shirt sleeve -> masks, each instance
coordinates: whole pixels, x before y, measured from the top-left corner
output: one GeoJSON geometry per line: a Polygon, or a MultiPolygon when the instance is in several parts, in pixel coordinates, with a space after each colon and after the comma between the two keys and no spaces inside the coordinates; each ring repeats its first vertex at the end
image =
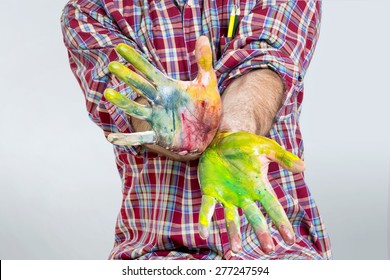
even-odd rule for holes
{"type": "MultiPolygon", "coordinates": [[[[71,70],[74,74],[85,96],[87,110],[90,118],[100,127],[102,128],[106,137],[111,133],[119,132],[124,133],[133,132],[125,114],[111,103],[105,99],[103,93],[106,88],[112,88],[133,99],[136,97],[136,93],[108,71],[108,64],[112,61],[120,61],[127,64],[115,51],[115,46],[122,42],[132,46],[133,48],[138,49],[136,44],[122,34],[117,25],[107,15],[99,1],[72,0],[66,5],[62,13],[61,22],[65,46],[67,47],[71,70]]],[[[136,155],[137,153],[136,147],[125,147],[136,155]]]]}
{"type": "Polygon", "coordinates": [[[284,82],[285,92],[283,105],[277,114],[276,119],[283,117],[290,112],[287,108],[295,93],[299,92],[303,86],[303,79],[312,57],[319,34],[321,11],[321,1],[314,0],[300,1],[259,1],[249,13],[241,17],[237,31],[236,37],[225,45],[221,58],[217,62],[215,67],[220,76],[219,85],[221,92],[226,88],[233,79],[244,74],[253,69],[269,68],[277,72],[284,82]]]}

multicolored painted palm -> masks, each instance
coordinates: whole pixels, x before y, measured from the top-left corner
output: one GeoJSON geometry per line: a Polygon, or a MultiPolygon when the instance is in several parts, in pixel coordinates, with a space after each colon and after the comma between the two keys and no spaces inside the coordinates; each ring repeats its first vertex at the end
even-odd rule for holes
{"type": "Polygon", "coordinates": [[[189,153],[202,153],[213,139],[219,124],[221,113],[221,101],[217,86],[217,80],[212,65],[212,54],[208,37],[202,36],[196,41],[195,56],[198,66],[198,77],[192,81],[182,81],[171,79],[158,70],[129,45],[119,44],[116,49],[118,53],[126,59],[136,69],[146,77],[139,75],[118,62],[110,62],[109,71],[130,86],[138,93],[149,101],[149,105],[142,105],[129,99],[113,89],[106,89],[104,94],[107,99],[133,117],[145,120],[151,125],[152,131],[127,134],[115,133],[109,135],[108,140],[114,144],[125,145],[156,144],[166,149],[182,155],[189,153]]]}
{"type": "Polygon", "coordinates": [[[291,153],[285,150],[273,140],[246,132],[219,132],[211,144],[201,156],[199,165],[198,174],[203,196],[199,219],[199,230],[201,237],[208,238],[208,228],[217,202],[221,203],[225,210],[225,218],[232,252],[238,253],[241,249],[240,219],[237,208],[241,208],[255,232],[265,254],[274,251],[274,246],[265,217],[255,202],[259,201],[279,231],[283,239],[289,244],[294,243],[294,232],[283,208],[277,199],[267,178],[268,166],[271,161],[276,162],[284,168],[293,172],[302,172],[305,167],[303,161],[291,153]]]}

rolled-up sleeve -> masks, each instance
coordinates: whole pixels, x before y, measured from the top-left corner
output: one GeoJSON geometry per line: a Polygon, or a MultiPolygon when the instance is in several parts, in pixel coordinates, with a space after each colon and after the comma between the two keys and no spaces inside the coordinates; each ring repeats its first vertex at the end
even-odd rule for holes
{"type": "MultiPolygon", "coordinates": [[[[103,93],[106,88],[113,88],[129,97],[134,99],[136,94],[127,86],[108,71],[108,64],[112,61],[121,61],[125,63],[115,50],[115,46],[121,43],[125,43],[136,48],[135,44],[122,34],[115,23],[110,18],[106,13],[99,1],[74,0],[69,2],[64,9],[61,18],[61,23],[65,46],[67,47],[70,66],[85,96],[87,111],[92,121],[102,128],[106,137],[111,133],[117,132],[128,133],[132,131],[127,118],[123,111],[117,108],[111,103],[105,99],[103,93]]],[[[135,147],[128,147],[132,152],[136,153],[135,147]]]]}
{"type": "Polygon", "coordinates": [[[304,76],[311,60],[319,34],[321,11],[321,1],[314,0],[300,1],[281,1],[258,1],[249,13],[241,17],[235,38],[224,47],[223,52],[215,67],[220,76],[219,85],[221,92],[225,89],[233,79],[242,75],[254,69],[267,68],[274,70],[282,78],[285,87],[284,104],[277,114],[276,119],[286,114],[285,106],[291,102],[291,97],[302,89],[304,76]]]}

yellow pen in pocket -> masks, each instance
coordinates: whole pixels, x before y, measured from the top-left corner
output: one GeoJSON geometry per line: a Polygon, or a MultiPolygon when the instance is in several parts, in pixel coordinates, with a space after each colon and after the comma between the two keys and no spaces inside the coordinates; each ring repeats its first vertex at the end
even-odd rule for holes
{"type": "Polygon", "coordinates": [[[230,14],[229,23],[228,29],[227,38],[232,38],[234,29],[236,14],[236,6],[233,6],[232,10],[230,14]]]}

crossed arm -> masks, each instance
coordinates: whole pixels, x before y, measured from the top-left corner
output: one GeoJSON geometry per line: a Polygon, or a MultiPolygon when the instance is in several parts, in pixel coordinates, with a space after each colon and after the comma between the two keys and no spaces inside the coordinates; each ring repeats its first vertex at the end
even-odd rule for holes
{"type": "Polygon", "coordinates": [[[252,226],[265,253],[273,252],[274,246],[265,217],[254,202],[259,201],[272,220],[287,244],[294,244],[294,231],[267,178],[269,164],[272,160],[291,172],[301,172],[304,168],[303,162],[294,155],[286,151],[274,141],[256,134],[267,133],[279,108],[283,93],[283,84],[277,75],[269,70],[260,70],[251,72],[234,81],[227,89],[223,98],[225,107],[220,131],[216,133],[221,115],[221,101],[215,86],[216,77],[211,65],[211,52],[208,39],[202,36],[198,40],[195,50],[199,69],[198,77],[190,82],[183,82],[166,77],[130,48],[126,46],[118,46],[117,50],[142,73],[152,81],[153,85],[138,74],[115,62],[110,63],[109,69],[147,100],[146,104],[140,104],[109,88],[105,91],[106,98],[135,119],[146,120],[149,125],[146,131],[128,134],[114,133],[107,138],[116,145],[128,145],[152,144],[151,149],[168,156],[172,154],[188,161],[187,154],[194,158],[201,154],[198,170],[198,176],[202,192],[202,203],[199,215],[199,233],[202,238],[208,238],[208,230],[216,203],[222,203],[225,210],[225,217],[232,252],[239,252],[241,248],[240,219],[237,208],[242,208],[247,218],[252,226]],[[199,150],[194,153],[188,153],[188,143],[199,150]],[[150,140],[147,135],[154,136],[150,140]]]}
{"type": "MultiPolygon", "coordinates": [[[[294,32],[287,32],[284,36],[272,27],[276,13],[284,14],[283,18],[285,22],[294,17],[290,16],[290,10],[299,15],[299,10],[306,11],[306,3],[297,1],[297,9],[290,9],[295,2],[291,2],[278,6],[273,5],[264,7],[258,4],[252,11],[252,15],[256,17],[256,25],[251,28],[242,27],[242,31],[249,30],[254,34],[242,34],[247,40],[237,40],[238,44],[232,44],[237,50],[227,49],[226,53],[221,62],[223,66],[220,74],[227,69],[246,67],[249,62],[254,65],[260,65],[272,64],[282,75],[286,83],[286,91],[278,76],[270,70],[253,70],[233,81],[222,94],[223,110],[220,129],[235,131],[243,130],[262,135],[267,134],[281,105],[284,92],[291,92],[290,88],[298,73],[307,67],[317,35],[315,25],[318,20],[318,13],[314,13],[314,9],[310,9],[311,17],[304,17],[310,21],[299,21],[303,25],[310,24],[310,28],[296,27],[300,30],[307,30],[308,35],[306,40],[299,40],[293,36],[294,32]],[[291,51],[281,50],[283,46],[289,47],[298,45],[300,51],[292,58],[287,55],[291,51]],[[259,24],[264,18],[264,14],[272,16],[266,24],[259,24]],[[241,63],[238,58],[250,58],[241,63]],[[305,46],[300,45],[300,41],[305,41],[305,46]],[[267,43],[271,44],[272,48],[268,47],[267,43]]],[[[80,36],[74,36],[75,32],[69,32],[65,30],[66,37],[70,38],[68,42],[72,68],[77,73],[76,69],[79,61],[86,63],[92,54],[105,52],[104,59],[115,60],[112,48],[122,41],[123,36],[116,36],[115,28],[108,29],[99,21],[94,21],[95,32],[88,32],[80,36]],[[107,29],[115,31],[107,45],[101,46],[101,40],[94,40],[96,34],[107,33],[107,29]],[[79,40],[86,37],[93,37],[88,40],[88,50],[84,50],[86,44],[78,44],[79,40]]],[[[101,69],[102,65],[106,65],[106,60],[98,60],[99,64],[88,63],[83,72],[88,74],[79,76],[81,86],[89,85],[85,90],[91,115],[96,123],[101,123],[107,134],[111,132],[112,124],[108,125],[101,121],[112,120],[106,111],[99,108],[105,100],[90,97],[94,89],[99,89],[95,96],[101,96],[100,89],[110,87],[113,80],[103,78],[91,81],[89,75],[93,71],[101,69]],[[98,105],[96,100],[102,100],[98,105]]],[[[255,147],[252,152],[257,153],[262,152],[261,173],[262,177],[266,180],[268,162],[272,160],[282,163],[287,159],[290,165],[281,166],[292,171],[299,172],[303,170],[302,162],[287,153],[281,152],[269,154],[264,150],[255,147]]],[[[279,225],[278,229],[288,243],[293,242],[293,234],[291,226],[286,225],[284,215],[276,215],[275,225],[279,225]]],[[[236,238],[239,234],[235,217],[232,221],[233,227],[228,220],[227,224],[231,229],[231,240],[233,251],[238,251],[240,247],[236,238]]],[[[264,230],[258,236],[263,249],[267,252],[272,252],[272,239],[263,236],[264,230]]],[[[189,155],[178,154],[177,144],[173,141],[172,149],[177,149],[172,154],[180,160],[188,160],[200,156],[196,152],[189,155]]],[[[259,184],[251,188],[260,191],[255,195],[249,195],[252,201],[264,198],[264,184],[259,184]]],[[[264,228],[256,217],[251,211],[247,211],[248,215],[253,218],[251,224],[255,230],[264,228]]],[[[72,19],[67,22],[69,30],[74,28],[77,34],[82,33],[84,29],[80,29],[73,23],[84,19],[72,19]]],[[[268,213],[274,211],[281,213],[280,209],[271,199],[262,205],[275,206],[264,210],[268,213]]],[[[257,145],[272,145],[276,150],[280,151],[278,147],[263,138],[257,145]]],[[[131,121],[135,129],[139,131],[142,127],[132,116],[131,121]]],[[[204,215],[209,218],[212,208],[202,207],[204,215]]],[[[202,235],[206,237],[206,224],[200,227],[202,235]]],[[[150,110],[146,108],[142,114],[144,118],[148,118],[150,110]]],[[[163,147],[155,147],[163,153],[171,153],[163,147]]],[[[233,211],[231,205],[227,209],[229,218],[233,211]]],[[[226,154],[233,161],[238,160],[230,154],[226,154]]],[[[219,198],[215,198],[219,201],[223,201],[224,195],[219,198]]],[[[235,151],[245,155],[247,151],[235,151]]],[[[202,188],[203,194],[211,195],[202,188]]],[[[231,143],[235,143],[240,139],[233,139],[231,143]]],[[[304,34],[297,34],[305,38],[304,34]]],[[[187,151],[196,151],[194,148],[187,151]]],[[[192,109],[185,106],[181,108],[192,109]]],[[[214,184],[217,189],[221,187],[214,184]]],[[[148,97],[153,99],[153,94],[148,97]]],[[[100,74],[93,77],[101,77],[100,74]]],[[[248,158],[242,158],[242,162],[248,158]]],[[[182,91],[183,87],[178,90],[182,91]]]]}
{"type": "Polygon", "coordinates": [[[220,130],[241,131],[245,131],[264,136],[268,133],[274,121],[275,116],[281,105],[284,92],[283,82],[277,74],[271,70],[265,69],[252,71],[236,79],[227,87],[222,96],[222,116],[220,130]]]}

